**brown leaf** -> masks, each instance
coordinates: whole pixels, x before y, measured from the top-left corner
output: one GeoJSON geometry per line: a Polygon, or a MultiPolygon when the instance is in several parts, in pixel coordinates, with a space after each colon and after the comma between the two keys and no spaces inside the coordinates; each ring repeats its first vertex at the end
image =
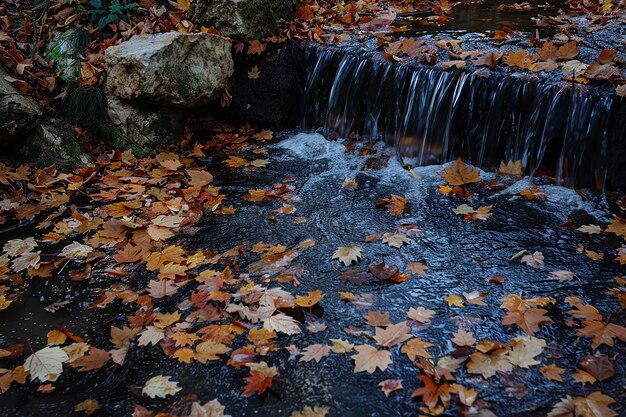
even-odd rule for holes
{"type": "Polygon", "coordinates": [[[480,173],[471,166],[466,164],[459,158],[454,162],[452,166],[448,168],[444,168],[444,173],[440,175],[451,185],[459,186],[479,182],[480,180],[480,173]]]}
{"type": "Polygon", "coordinates": [[[355,362],[354,373],[364,372],[373,373],[377,368],[384,372],[392,362],[391,353],[385,350],[379,350],[370,345],[361,345],[359,346],[355,346],[355,351],[359,352],[351,357],[355,362]]]}
{"type": "Polygon", "coordinates": [[[96,348],[92,346],[86,355],[72,362],[71,366],[78,369],[79,372],[84,372],[100,368],[110,360],[110,356],[109,352],[96,348]]]}
{"type": "Polygon", "coordinates": [[[386,347],[391,347],[403,342],[411,337],[410,332],[411,330],[409,326],[407,326],[406,322],[400,322],[400,323],[388,325],[385,329],[378,327],[375,334],[374,339],[378,344],[379,346],[386,347]]]}

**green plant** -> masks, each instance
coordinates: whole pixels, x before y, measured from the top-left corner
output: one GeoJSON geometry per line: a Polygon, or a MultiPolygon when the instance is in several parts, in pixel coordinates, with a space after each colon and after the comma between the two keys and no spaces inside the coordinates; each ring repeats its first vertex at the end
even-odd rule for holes
{"type": "Polygon", "coordinates": [[[98,86],[92,86],[86,87],[80,86],[75,82],[70,82],[68,86],[66,98],[64,99],[63,106],[65,112],[72,122],[89,129],[93,129],[103,120],[107,119],[107,105],[106,96],[102,88],[98,86]]]}
{"type": "Polygon", "coordinates": [[[88,11],[93,21],[97,21],[98,30],[102,29],[109,24],[113,23],[117,24],[130,10],[132,10],[138,6],[138,4],[133,2],[122,4],[117,0],[112,0],[109,5],[104,2],[107,0],[90,0],[88,4],[92,9],[88,11]]]}

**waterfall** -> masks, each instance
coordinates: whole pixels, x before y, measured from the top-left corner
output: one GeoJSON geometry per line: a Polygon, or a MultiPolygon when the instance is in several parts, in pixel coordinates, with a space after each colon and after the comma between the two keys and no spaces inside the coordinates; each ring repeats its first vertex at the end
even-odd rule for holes
{"type": "Polygon", "coordinates": [[[308,64],[301,125],[305,129],[322,128],[328,136],[347,137],[352,131],[369,140],[384,140],[395,148],[404,161],[413,165],[439,164],[461,157],[485,169],[493,169],[502,161],[521,160],[524,168],[532,177],[542,165],[555,173],[557,183],[572,187],[603,187],[606,178],[608,145],[614,123],[626,123],[622,120],[612,120],[611,115],[619,100],[617,96],[602,89],[551,81],[541,81],[534,77],[521,74],[504,75],[485,70],[472,72],[443,70],[435,68],[400,65],[372,57],[363,57],[344,51],[310,47],[305,51],[308,64]]]}

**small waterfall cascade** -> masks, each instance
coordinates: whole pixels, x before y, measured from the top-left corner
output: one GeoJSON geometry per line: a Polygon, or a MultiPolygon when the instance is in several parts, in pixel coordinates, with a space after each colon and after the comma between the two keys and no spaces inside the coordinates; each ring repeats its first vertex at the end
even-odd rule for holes
{"type": "Polygon", "coordinates": [[[521,74],[503,75],[480,71],[472,73],[401,65],[331,49],[321,50],[310,46],[306,51],[307,75],[302,108],[302,127],[309,130],[323,128],[326,135],[344,137],[355,131],[362,139],[374,140],[383,139],[395,148],[404,161],[413,165],[439,164],[461,157],[485,169],[493,169],[502,161],[520,161],[529,174],[534,175],[541,165],[556,173],[556,182],[571,187],[603,187],[606,179],[608,146],[613,124],[626,122],[610,118],[619,98],[605,90],[573,86],[565,83],[545,82],[521,74]]]}

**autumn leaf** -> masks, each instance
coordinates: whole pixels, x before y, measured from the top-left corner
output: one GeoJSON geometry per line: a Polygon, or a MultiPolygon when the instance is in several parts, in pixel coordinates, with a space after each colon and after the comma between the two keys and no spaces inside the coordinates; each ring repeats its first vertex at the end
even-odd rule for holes
{"type": "Polygon", "coordinates": [[[521,259],[521,262],[536,269],[543,269],[544,267],[544,257],[542,253],[537,251],[536,251],[531,254],[524,255],[521,259]]]}
{"type": "Polygon", "coordinates": [[[85,414],[90,415],[100,409],[100,407],[98,401],[94,399],[87,399],[75,405],[74,410],[74,411],[79,412],[85,412],[85,414]]]}
{"type": "Polygon", "coordinates": [[[453,307],[459,307],[463,308],[465,306],[463,302],[463,300],[459,295],[455,294],[448,294],[444,299],[448,305],[448,306],[453,307]]]}
{"type": "Polygon", "coordinates": [[[264,327],[268,330],[281,332],[289,335],[294,334],[301,333],[301,331],[298,322],[291,317],[284,314],[277,314],[268,318],[263,321],[264,327]]]}
{"type": "Polygon", "coordinates": [[[147,381],[142,390],[142,394],[147,396],[151,398],[164,398],[170,395],[174,395],[182,389],[177,385],[179,383],[169,380],[170,376],[159,375],[151,378],[147,381]]]}
{"type": "Polygon", "coordinates": [[[480,182],[480,173],[471,166],[466,164],[459,158],[454,162],[452,166],[448,168],[444,168],[444,173],[440,174],[450,185],[457,186],[480,182]]]}
{"type": "Polygon", "coordinates": [[[374,339],[378,344],[379,346],[386,347],[391,347],[401,343],[411,338],[410,331],[412,330],[407,326],[406,322],[401,322],[396,324],[391,324],[384,328],[376,327],[376,333],[374,339]]]}
{"type": "Polygon", "coordinates": [[[326,345],[318,344],[314,344],[306,347],[302,349],[300,361],[303,362],[309,362],[313,360],[319,362],[323,358],[329,355],[330,351],[330,347],[326,345]]]}
{"type": "Polygon", "coordinates": [[[352,356],[352,358],[355,362],[354,373],[365,372],[372,373],[378,369],[384,372],[392,362],[391,353],[385,350],[379,350],[370,345],[361,345],[354,348],[358,353],[352,356]]]}
{"type": "Polygon", "coordinates": [[[450,408],[451,392],[450,394],[451,385],[445,382],[438,384],[428,375],[418,375],[418,379],[420,379],[424,385],[424,386],[414,391],[411,395],[412,398],[421,397],[426,406],[432,409],[440,402],[446,408],[450,408]]]}
{"type": "Polygon", "coordinates": [[[309,308],[319,303],[323,299],[324,295],[321,290],[310,291],[306,296],[297,296],[295,299],[295,304],[301,307],[305,307],[309,308]]]}
{"type": "Polygon", "coordinates": [[[53,330],[47,333],[47,344],[50,345],[61,345],[65,342],[67,338],[66,334],[60,331],[56,330],[53,330]]]}
{"type": "Polygon", "coordinates": [[[412,242],[405,234],[401,233],[394,233],[388,232],[383,234],[382,242],[390,246],[390,247],[401,248],[405,244],[412,242]]]}
{"type": "Polygon", "coordinates": [[[406,265],[405,268],[407,270],[413,274],[422,275],[426,275],[426,271],[428,268],[426,265],[420,262],[413,262],[406,265]]]}
{"type": "Polygon", "coordinates": [[[354,347],[354,344],[342,339],[329,339],[332,343],[331,350],[335,353],[342,353],[340,354],[348,353],[352,351],[354,347]]]}
{"type": "Polygon", "coordinates": [[[68,355],[60,347],[54,346],[48,346],[36,352],[35,352],[27,358],[24,364],[24,369],[29,372],[32,380],[38,380],[42,382],[51,381],[55,381],[63,371],[63,363],[69,360],[68,355]]]}
{"type": "Polygon", "coordinates": [[[480,374],[486,379],[487,379],[493,376],[498,372],[509,372],[512,368],[512,366],[508,359],[508,351],[505,349],[497,349],[489,353],[475,352],[471,355],[470,360],[467,365],[467,371],[471,374],[480,374]]]}
{"type": "Polygon", "coordinates": [[[330,407],[314,406],[315,407],[306,406],[300,411],[294,411],[289,417],[326,417],[329,411],[330,411],[330,407]]]}
{"type": "Polygon", "coordinates": [[[531,366],[540,364],[541,363],[534,358],[542,353],[546,345],[545,340],[536,338],[532,336],[528,337],[524,336],[519,336],[511,340],[512,349],[509,355],[509,360],[512,364],[523,368],[527,368],[531,366]]]}
{"type": "Polygon", "coordinates": [[[515,324],[519,326],[528,334],[532,336],[540,329],[541,324],[550,324],[554,322],[550,318],[545,316],[548,311],[544,309],[536,308],[529,308],[523,311],[517,310],[508,311],[502,320],[502,324],[507,325],[515,324]]]}
{"type": "Polygon", "coordinates": [[[378,384],[385,395],[387,398],[393,392],[398,390],[403,389],[402,382],[402,380],[398,379],[388,379],[383,381],[378,384]]]}
{"type": "Polygon", "coordinates": [[[381,207],[385,208],[387,212],[393,215],[397,216],[401,216],[404,212],[408,202],[408,198],[392,194],[390,198],[383,198],[376,202],[376,207],[381,207]]]}
{"type": "Polygon", "coordinates": [[[559,367],[555,364],[549,364],[551,365],[546,365],[542,367],[540,371],[543,376],[550,380],[561,382],[563,382],[562,375],[565,369],[559,367]]]}
{"type": "Polygon", "coordinates": [[[260,395],[272,386],[274,378],[277,374],[277,369],[274,367],[269,367],[264,361],[259,363],[250,363],[246,365],[250,368],[250,376],[243,379],[248,383],[244,386],[244,390],[241,396],[249,396],[255,393],[260,395]]]}
{"type": "Polygon", "coordinates": [[[249,79],[255,80],[259,78],[260,74],[260,70],[259,70],[258,66],[253,66],[247,73],[249,79]]]}
{"type": "Polygon", "coordinates": [[[523,169],[521,160],[513,161],[511,160],[505,164],[504,161],[501,161],[498,171],[499,174],[503,174],[512,176],[519,177],[523,176],[523,169]]]}
{"type": "Polygon", "coordinates": [[[377,327],[384,327],[390,325],[390,314],[387,312],[381,312],[377,310],[370,310],[364,317],[366,321],[370,326],[377,327]]]}
{"type": "Polygon", "coordinates": [[[71,366],[78,369],[79,372],[85,372],[97,369],[99,369],[107,363],[110,359],[110,355],[107,351],[100,349],[96,348],[92,346],[86,355],[78,359],[71,362],[71,366]]]}
{"type": "Polygon", "coordinates": [[[454,337],[450,340],[458,346],[471,346],[476,343],[473,332],[468,332],[464,330],[460,329],[456,333],[452,333],[454,337]]]}
{"type": "Polygon", "coordinates": [[[334,253],[331,259],[338,259],[342,262],[347,266],[355,262],[356,264],[361,257],[361,248],[357,246],[350,246],[346,247],[338,247],[334,253]]]}
{"type": "Polygon", "coordinates": [[[416,308],[410,308],[407,313],[407,317],[412,320],[422,323],[426,323],[430,322],[436,313],[432,310],[427,309],[420,306],[416,308]]]}
{"type": "Polygon", "coordinates": [[[415,338],[410,340],[401,348],[401,352],[407,355],[411,361],[415,361],[416,357],[421,357],[429,359],[433,357],[425,350],[429,347],[434,346],[433,344],[422,340],[422,338],[415,338]]]}
{"type": "Polygon", "coordinates": [[[616,217],[615,217],[607,227],[605,232],[613,233],[618,236],[622,237],[626,240],[626,222],[623,222],[620,218],[616,217]]]}
{"type": "Polygon", "coordinates": [[[585,397],[572,397],[568,395],[555,405],[553,409],[548,413],[547,417],[567,417],[571,416],[578,417],[613,417],[619,415],[608,407],[616,401],[612,398],[596,390],[585,397]]]}
{"type": "Polygon", "coordinates": [[[604,381],[612,378],[615,374],[615,367],[608,355],[596,353],[595,355],[588,355],[580,361],[579,365],[595,378],[600,381],[604,381]]]}
{"type": "Polygon", "coordinates": [[[593,338],[592,343],[592,348],[595,349],[604,344],[608,346],[614,346],[614,339],[617,338],[626,343],[626,328],[612,323],[605,323],[601,321],[583,321],[584,328],[578,330],[576,334],[580,336],[593,338]]]}
{"type": "Polygon", "coordinates": [[[507,65],[513,67],[517,67],[521,69],[530,69],[533,62],[535,62],[538,58],[538,56],[534,54],[527,54],[526,50],[523,49],[516,52],[512,52],[508,53],[505,57],[505,61],[507,65]]]}

